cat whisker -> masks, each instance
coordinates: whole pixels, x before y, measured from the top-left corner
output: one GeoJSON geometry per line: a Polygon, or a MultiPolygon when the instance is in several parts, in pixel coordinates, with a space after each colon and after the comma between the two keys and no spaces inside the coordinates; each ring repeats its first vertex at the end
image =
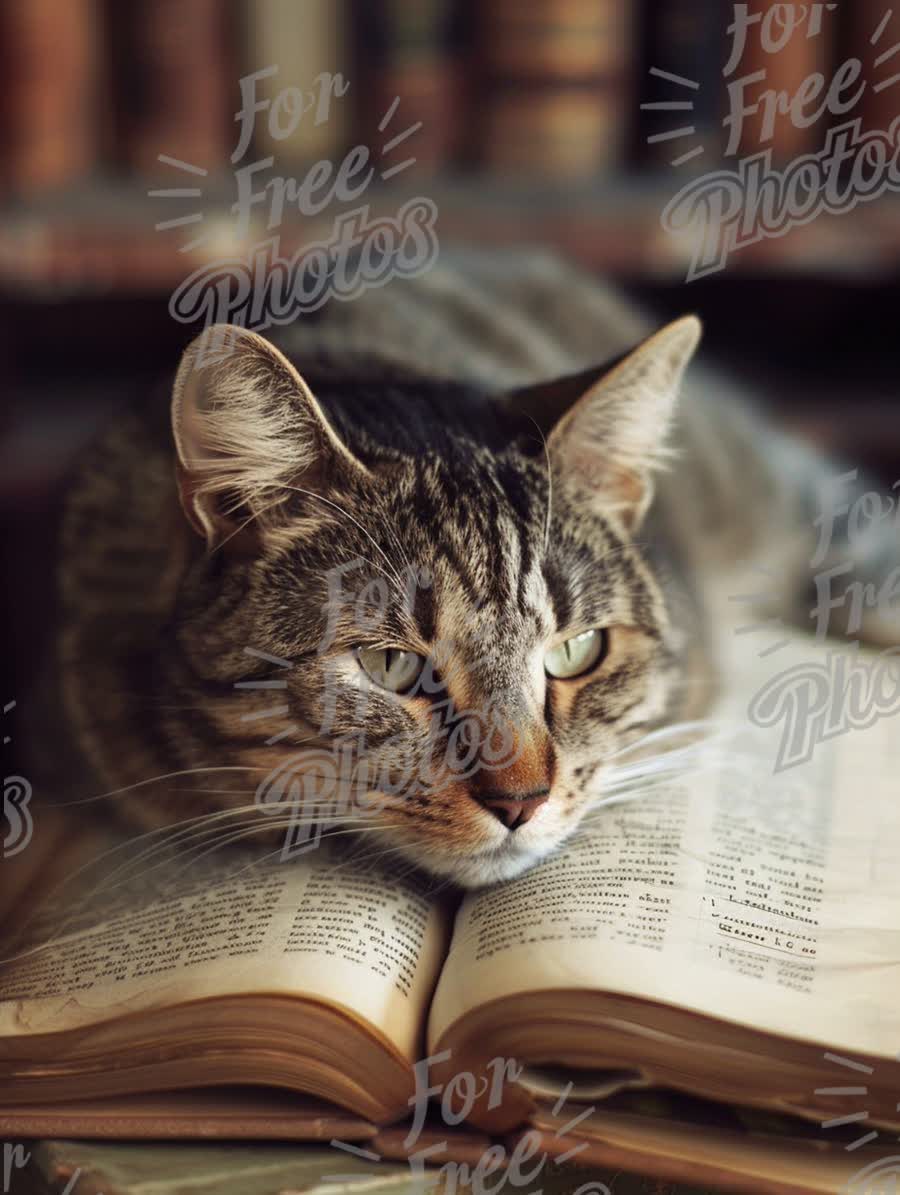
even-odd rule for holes
{"type": "Polygon", "coordinates": [[[237,771],[242,772],[265,772],[269,769],[260,766],[244,765],[203,765],[192,768],[182,769],[147,778],[122,787],[90,797],[66,802],[60,802],[57,807],[68,808],[95,803],[113,797],[118,797],[150,784],[158,783],[168,779],[211,772],[237,771]]]}
{"type": "Polygon", "coordinates": [[[715,733],[725,728],[723,724],[711,719],[700,719],[671,724],[654,730],[614,752],[607,756],[608,760],[613,760],[641,749],[645,749],[650,744],[683,736],[715,733]]]}
{"type": "Polygon", "coordinates": [[[545,518],[544,551],[546,556],[549,549],[553,490],[551,461],[545,434],[535,419],[530,415],[525,415],[535,427],[541,439],[547,464],[547,475],[548,483],[547,506],[545,518]]]}
{"type": "Polygon", "coordinates": [[[742,750],[735,742],[734,733],[730,737],[723,734],[714,740],[699,740],[682,748],[661,753],[633,763],[609,768],[598,788],[586,790],[588,795],[602,798],[592,804],[584,820],[589,821],[593,813],[605,805],[625,800],[656,796],[669,791],[671,783],[690,779],[693,783],[699,774],[726,769],[751,778],[759,773],[759,756],[753,752],[742,750]]]}
{"type": "Polygon", "coordinates": [[[251,523],[270,510],[281,503],[282,498],[277,498],[269,504],[257,510],[241,523],[228,535],[213,547],[211,554],[217,552],[251,523]]]}
{"type": "MultiPolygon", "coordinates": [[[[377,543],[355,519],[341,507],[323,496],[302,488],[284,483],[274,483],[279,491],[284,490],[290,490],[303,493],[331,506],[353,522],[367,537],[373,545],[384,557],[389,566],[393,568],[389,559],[377,543]]],[[[232,538],[267,511],[277,506],[282,502],[284,498],[279,497],[255,512],[217,545],[214,551],[223,546],[232,538]]],[[[394,576],[403,589],[402,582],[394,569],[394,576]]],[[[377,571],[381,571],[373,562],[367,560],[377,571]]],[[[381,573],[389,580],[387,574],[381,573]]],[[[407,566],[411,568],[407,559],[407,566]]]]}
{"type": "MultiPolygon", "coordinates": [[[[173,825],[168,825],[154,828],[120,842],[87,860],[70,874],[49,889],[43,901],[42,906],[50,905],[56,902],[64,891],[67,884],[73,884],[80,878],[110,859],[133,847],[144,840],[172,833],[173,825]]],[[[134,864],[135,860],[128,860],[110,873],[105,873],[100,881],[81,896],[81,900],[84,904],[100,893],[123,868],[134,864]]],[[[199,820],[227,816],[231,811],[221,811],[213,814],[204,814],[186,821],[195,822],[199,820]]],[[[36,905],[22,925],[25,929],[34,921],[40,910],[36,905]]],[[[57,940],[62,930],[51,938],[49,942],[57,940]]],[[[159,848],[159,844],[149,848],[151,852],[159,848]]],[[[186,823],[175,823],[176,827],[186,823]]]]}
{"type": "Polygon", "coordinates": [[[256,790],[249,790],[229,788],[202,788],[173,786],[167,790],[167,792],[202,795],[231,795],[235,796],[251,792],[256,790]]]}
{"type": "Polygon", "coordinates": [[[390,575],[379,565],[369,557],[357,553],[353,556],[344,558],[344,563],[352,563],[360,561],[371,566],[374,571],[383,577],[389,584],[393,584],[394,578],[390,575]]]}
{"type": "MultiPolygon", "coordinates": [[[[256,867],[261,863],[282,855],[284,851],[284,845],[280,845],[278,849],[258,856],[254,856],[252,861],[236,872],[230,874],[229,878],[233,879],[256,867]]],[[[379,831],[387,831],[391,827],[383,826],[370,826],[365,828],[357,827],[347,827],[328,831],[323,837],[323,841],[345,835],[353,835],[358,834],[364,829],[372,832],[379,831]]],[[[242,833],[216,842],[209,850],[198,856],[191,862],[195,863],[211,852],[226,846],[230,846],[244,838],[252,837],[254,830],[246,830],[242,833]]],[[[288,828],[292,823],[287,823],[283,828],[288,828]]]]}
{"type": "Polygon", "coordinates": [[[205,814],[161,829],[167,835],[139,855],[129,860],[118,869],[106,877],[107,882],[113,881],[124,868],[138,866],[148,859],[192,838],[234,828],[236,817],[253,814],[238,825],[256,824],[263,831],[268,832],[294,825],[338,825],[346,823],[347,815],[314,815],[304,821],[293,814],[283,814],[276,817],[254,803],[205,814]],[[230,826],[222,827],[221,822],[232,821],[230,826]]]}
{"type": "Polygon", "coordinates": [[[600,819],[594,815],[604,810],[609,806],[630,803],[641,800],[646,800],[655,795],[651,789],[642,788],[635,792],[623,792],[605,796],[601,799],[594,802],[583,818],[582,824],[589,827],[592,822],[600,819]]]}
{"type": "Polygon", "coordinates": [[[409,573],[411,580],[415,580],[416,574],[411,563],[395,530],[389,522],[384,522],[384,529],[390,537],[405,565],[409,573]]]}
{"type": "MultiPolygon", "coordinates": [[[[369,852],[367,843],[366,861],[375,864],[379,864],[388,856],[400,854],[408,861],[409,844],[403,844],[385,848],[379,851],[369,852]]],[[[355,863],[352,855],[339,863],[335,864],[335,871],[355,863]]],[[[398,879],[404,874],[410,874],[417,869],[417,865],[412,861],[405,873],[398,873],[398,879]]],[[[393,827],[383,827],[383,829],[390,829],[393,827]]]]}
{"type": "MultiPolygon", "coordinates": [[[[262,830],[275,829],[288,829],[293,823],[287,818],[282,823],[259,825],[244,829],[236,833],[224,833],[210,846],[206,843],[201,843],[182,851],[171,854],[161,861],[125,877],[117,884],[110,882],[113,876],[106,876],[102,882],[70,906],[70,916],[76,916],[100,896],[127,882],[146,881],[152,872],[162,866],[173,867],[182,863],[182,871],[189,861],[193,865],[219,849],[225,849],[244,839],[251,838],[262,830]],[[207,848],[191,858],[191,852],[203,847],[207,848]]],[[[1,961],[11,961],[16,958],[23,958],[49,947],[67,933],[65,920],[53,935],[29,950],[1,961]]],[[[235,872],[228,872],[228,880],[283,852],[283,845],[278,850],[261,855],[255,855],[249,864],[235,872]]],[[[326,837],[331,838],[346,834],[388,829],[388,827],[370,826],[328,830],[326,837]]],[[[204,834],[219,833],[218,827],[209,827],[204,834]]],[[[102,910],[97,916],[102,919],[102,910]]]]}
{"type": "Polygon", "coordinates": [[[285,484],[282,488],[302,493],[307,495],[330,506],[342,514],[359,529],[385,561],[398,584],[401,592],[405,596],[405,587],[402,579],[390,559],[377,542],[365,528],[342,507],[321,495],[304,488],[285,484]]]}
{"type": "Polygon", "coordinates": [[[655,757],[640,765],[635,765],[619,772],[608,772],[601,790],[606,794],[610,794],[628,789],[639,783],[645,787],[654,781],[667,781],[688,776],[695,777],[700,771],[720,766],[730,757],[723,753],[719,756],[709,755],[684,755],[674,759],[655,757]]]}
{"type": "Polygon", "coordinates": [[[128,869],[138,867],[153,856],[169,850],[178,843],[199,834],[206,834],[218,831],[219,826],[210,823],[218,823],[255,810],[259,815],[260,811],[258,806],[246,805],[203,814],[158,828],[129,841],[126,846],[134,846],[143,839],[152,835],[162,835],[159,839],[145,850],[131,858],[105,877],[105,882],[112,885],[119,874],[128,869]]]}
{"type": "MultiPolygon", "coordinates": [[[[110,855],[135,846],[147,839],[157,838],[146,850],[123,863],[116,871],[107,875],[106,880],[114,878],[122,869],[138,864],[151,855],[196,832],[208,832],[215,827],[211,823],[219,823],[248,813],[261,820],[260,824],[270,827],[273,823],[272,814],[255,800],[245,805],[231,806],[224,809],[203,813],[158,827],[128,839],[100,857],[97,861],[110,855]]],[[[308,820],[321,823],[325,820],[324,815],[318,815],[308,820]]],[[[333,821],[341,820],[340,816],[334,816],[333,821]]]]}
{"type": "MultiPolygon", "coordinates": [[[[305,825],[324,827],[329,834],[335,831],[330,827],[344,827],[348,817],[339,815],[332,817],[312,817],[304,821],[289,815],[274,817],[262,813],[258,806],[248,806],[240,809],[209,815],[204,818],[204,825],[193,825],[167,837],[136,858],[129,860],[127,864],[106,876],[100,888],[112,888],[139,877],[146,877],[153,870],[188,856],[190,852],[204,846],[206,842],[190,842],[195,839],[205,839],[212,835],[221,835],[221,842],[231,841],[232,831],[245,830],[249,834],[267,834],[305,825]],[[163,854],[162,858],[142,871],[139,866],[158,854],[163,854]],[[134,869],[131,875],[126,874],[116,883],[117,876],[128,866],[134,869]],[[245,814],[253,812],[254,816],[235,821],[234,814],[245,814]],[[230,818],[230,825],[221,825],[230,818]]],[[[383,827],[367,826],[357,829],[374,829],[383,827]]]]}

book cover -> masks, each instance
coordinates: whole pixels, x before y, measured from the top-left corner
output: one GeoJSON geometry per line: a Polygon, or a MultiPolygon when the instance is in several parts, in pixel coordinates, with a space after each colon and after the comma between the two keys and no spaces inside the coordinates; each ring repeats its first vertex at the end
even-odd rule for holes
{"type": "Polygon", "coordinates": [[[230,126],[234,107],[228,11],[218,0],[136,0],[128,5],[109,5],[110,37],[114,46],[112,84],[116,107],[115,135],[116,155],[121,165],[142,175],[168,177],[172,171],[157,160],[161,154],[215,173],[223,169],[230,153],[230,126]]]}
{"type": "Polygon", "coordinates": [[[413,167],[418,174],[432,174],[450,165],[458,155],[467,95],[467,74],[464,60],[465,14],[449,0],[372,0],[355,5],[356,57],[367,102],[358,112],[360,133],[388,179],[394,166],[414,158],[413,167]],[[398,140],[410,128],[416,130],[398,140]]]}
{"type": "Polygon", "coordinates": [[[645,165],[663,169],[682,153],[702,146],[703,154],[693,153],[694,170],[711,170],[722,153],[723,141],[722,119],[727,105],[723,71],[727,57],[727,28],[730,10],[711,0],[667,0],[659,4],[644,4],[641,14],[641,65],[637,90],[640,115],[634,146],[638,160],[645,165]]]}
{"type": "Polygon", "coordinates": [[[862,64],[861,81],[865,86],[858,104],[849,115],[862,118],[862,132],[889,131],[893,122],[900,116],[900,59],[897,54],[900,43],[900,7],[888,7],[880,0],[859,0],[851,6],[845,6],[841,14],[844,24],[845,38],[841,41],[862,64]]]}
{"type": "Polygon", "coordinates": [[[54,0],[1,0],[0,5],[0,67],[4,81],[0,101],[0,190],[10,194],[32,194],[41,190],[61,187],[84,177],[94,164],[96,149],[95,126],[95,82],[98,52],[98,9],[96,0],[72,0],[62,6],[54,0]]]}
{"type": "Polygon", "coordinates": [[[254,87],[258,102],[272,105],[256,117],[254,149],[257,158],[274,157],[273,173],[296,178],[316,160],[337,158],[345,152],[351,135],[351,113],[356,87],[350,71],[348,16],[345,0],[306,0],[302,5],[290,0],[261,0],[242,9],[240,28],[241,55],[239,73],[241,77],[263,71],[254,87]]]}
{"type": "Polygon", "coordinates": [[[790,163],[802,154],[816,151],[822,145],[829,123],[827,112],[822,112],[825,94],[831,81],[830,70],[835,24],[825,6],[779,3],[774,0],[753,0],[748,7],[748,23],[742,54],[729,41],[729,53],[736,62],[726,81],[734,90],[729,103],[729,119],[739,123],[733,140],[729,134],[729,154],[748,156],[770,148],[775,165],[790,163]],[[821,75],[821,91],[816,93],[813,76],[821,75]]]}
{"type": "Polygon", "coordinates": [[[492,171],[566,179],[589,178],[620,163],[625,149],[630,112],[633,15],[630,7],[611,2],[592,3],[587,0],[529,0],[525,3],[501,0],[483,11],[479,24],[481,88],[480,158],[492,171]]]}

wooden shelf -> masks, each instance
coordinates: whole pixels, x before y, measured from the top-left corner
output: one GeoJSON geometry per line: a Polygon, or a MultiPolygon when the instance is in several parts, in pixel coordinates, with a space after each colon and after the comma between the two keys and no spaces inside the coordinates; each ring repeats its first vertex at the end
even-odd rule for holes
{"type": "MultiPolygon", "coordinates": [[[[20,295],[37,299],[169,292],[194,270],[224,257],[241,256],[270,233],[258,222],[246,238],[236,238],[227,184],[221,180],[208,185],[202,200],[169,201],[148,196],[146,186],[100,178],[87,186],[0,209],[0,283],[15,284],[20,295]],[[154,225],[200,210],[202,222],[158,232],[154,225]],[[205,247],[183,252],[181,247],[202,229],[208,231],[205,247]]],[[[611,276],[677,281],[686,277],[689,249],[663,230],[659,215],[673,192],[671,179],[634,176],[566,188],[460,177],[424,179],[402,187],[372,188],[363,198],[373,216],[394,214],[407,199],[423,195],[435,201],[439,214],[437,228],[441,242],[490,246],[544,244],[611,276]]],[[[826,215],[777,239],[764,240],[733,255],[727,272],[747,274],[823,274],[854,277],[883,277],[896,273],[900,264],[900,200],[892,195],[864,205],[845,215],[826,215]]],[[[280,229],[282,255],[288,255],[327,235],[343,206],[330,207],[318,217],[287,216],[280,229]]]]}

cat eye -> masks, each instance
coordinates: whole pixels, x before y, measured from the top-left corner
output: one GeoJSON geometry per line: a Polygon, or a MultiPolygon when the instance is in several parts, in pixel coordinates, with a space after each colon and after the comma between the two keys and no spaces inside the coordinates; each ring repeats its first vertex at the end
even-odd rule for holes
{"type": "Polygon", "coordinates": [[[395,693],[403,693],[411,689],[419,678],[426,662],[423,656],[416,653],[394,648],[379,649],[359,648],[356,653],[360,665],[370,679],[378,686],[395,693]]]}
{"type": "Polygon", "coordinates": [[[559,679],[570,679],[586,673],[595,666],[606,653],[607,637],[605,630],[593,629],[575,636],[550,649],[545,653],[544,662],[545,671],[552,677],[559,679]]]}

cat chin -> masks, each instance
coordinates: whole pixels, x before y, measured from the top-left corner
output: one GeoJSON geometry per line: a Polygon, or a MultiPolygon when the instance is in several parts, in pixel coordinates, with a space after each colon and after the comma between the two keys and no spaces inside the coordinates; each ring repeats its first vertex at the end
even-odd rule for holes
{"type": "Polygon", "coordinates": [[[424,858],[420,851],[410,852],[410,859],[415,855],[416,862],[433,875],[450,880],[463,889],[477,889],[512,879],[537,864],[549,854],[557,844],[524,847],[510,838],[500,846],[473,856],[458,856],[430,851],[424,858]]]}

